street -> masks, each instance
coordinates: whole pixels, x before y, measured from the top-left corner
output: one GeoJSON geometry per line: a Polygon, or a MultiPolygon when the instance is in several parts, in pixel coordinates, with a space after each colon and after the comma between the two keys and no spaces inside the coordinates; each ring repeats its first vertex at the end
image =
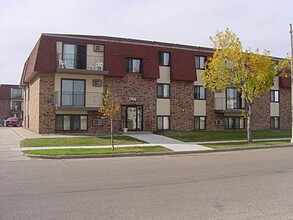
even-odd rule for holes
{"type": "MultiPolygon", "coordinates": [[[[15,159],[2,159],[0,163],[0,219],[31,219],[156,219],[293,219],[293,148],[281,148],[279,149],[270,149],[200,154],[127,158],[83,159],[67,160],[52,160],[30,159],[20,156],[15,159]]],[[[1,155],[4,151],[5,143],[0,143],[1,155]]],[[[0,134],[3,134],[4,128],[0,128],[0,134]]]]}

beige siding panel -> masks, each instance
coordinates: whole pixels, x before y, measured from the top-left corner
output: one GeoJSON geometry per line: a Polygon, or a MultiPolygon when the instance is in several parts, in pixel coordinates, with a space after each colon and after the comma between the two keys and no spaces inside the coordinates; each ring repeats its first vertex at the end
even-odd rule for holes
{"type": "MultiPolygon", "coordinates": [[[[88,44],[87,47],[87,69],[97,69],[97,63],[100,62],[104,63],[104,52],[95,52],[94,49],[94,45],[90,44],[88,44]]],[[[62,54],[62,50],[63,44],[62,42],[57,42],[56,45],[57,54],[62,54]]]]}
{"type": "Polygon", "coordinates": [[[194,116],[206,116],[206,101],[204,100],[195,100],[194,103],[194,116]]]}
{"type": "Polygon", "coordinates": [[[94,45],[90,44],[88,44],[87,47],[87,68],[90,69],[96,69],[97,62],[101,62],[104,63],[104,52],[95,52],[94,49],[94,45]]]}
{"type": "Polygon", "coordinates": [[[214,103],[215,107],[214,108],[218,110],[225,110],[226,108],[226,93],[224,89],[222,92],[218,92],[214,94],[215,99],[214,103]]]}
{"type": "Polygon", "coordinates": [[[103,76],[99,75],[88,75],[80,74],[82,75],[72,74],[62,74],[59,73],[55,74],[55,86],[54,91],[56,92],[60,92],[61,90],[61,79],[74,79],[85,80],[86,82],[86,107],[99,106],[102,104],[102,99],[103,87],[94,87],[93,85],[93,81],[94,79],[98,79],[103,80],[103,86],[104,84],[104,80],[103,76]]]}
{"type": "Polygon", "coordinates": [[[279,103],[270,103],[270,116],[279,116],[279,103]]]}
{"type": "Polygon", "coordinates": [[[80,74],[82,75],[72,74],[58,73],[56,74],[55,75],[55,92],[60,91],[61,91],[61,79],[75,79],[86,80],[86,92],[98,92],[102,93],[103,91],[103,87],[94,87],[93,84],[92,85],[94,79],[99,79],[103,80],[103,76],[101,75],[88,75],[80,74]]]}
{"type": "Polygon", "coordinates": [[[157,115],[170,115],[170,99],[157,99],[157,115]]]}
{"type": "Polygon", "coordinates": [[[202,78],[201,75],[203,71],[204,70],[198,70],[197,68],[196,72],[197,70],[197,81],[194,82],[194,85],[202,86],[203,84],[202,78]]]}
{"type": "Polygon", "coordinates": [[[27,86],[25,87],[24,98],[24,103],[23,101],[24,107],[24,117],[23,115],[24,119],[23,126],[27,128],[28,128],[28,124],[29,108],[29,86],[27,86]]]}
{"type": "Polygon", "coordinates": [[[40,95],[39,97],[40,89],[40,79],[38,78],[36,79],[30,83],[29,88],[30,88],[29,95],[29,115],[29,121],[28,119],[29,125],[29,129],[37,133],[39,133],[39,127],[40,109],[40,104],[39,106],[40,100],[40,95]]]}
{"type": "Polygon", "coordinates": [[[56,42],[56,46],[57,54],[62,54],[62,44],[63,46],[62,42],[56,42]]]}
{"type": "Polygon", "coordinates": [[[168,67],[160,66],[159,69],[160,78],[158,80],[157,78],[157,83],[170,83],[170,67],[168,67]]]}
{"type": "Polygon", "coordinates": [[[223,92],[216,92],[215,94],[215,98],[225,98],[226,94],[225,95],[225,90],[221,91],[223,92]]]}
{"type": "Polygon", "coordinates": [[[279,90],[279,77],[275,77],[274,79],[274,83],[272,87],[271,85],[271,90],[279,90]]]}

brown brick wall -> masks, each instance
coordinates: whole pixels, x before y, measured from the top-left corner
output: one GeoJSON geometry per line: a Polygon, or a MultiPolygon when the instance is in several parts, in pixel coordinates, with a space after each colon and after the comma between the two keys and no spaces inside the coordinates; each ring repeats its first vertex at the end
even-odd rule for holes
{"type": "MultiPolygon", "coordinates": [[[[120,102],[120,105],[143,105],[143,131],[152,131],[156,129],[156,91],[157,85],[156,80],[152,79],[143,79],[141,74],[128,74],[124,77],[105,77],[104,81],[105,91],[108,87],[111,93],[115,94],[120,102]],[[136,98],[137,102],[130,102],[129,97],[136,98]]],[[[110,130],[110,120],[106,119],[103,119],[103,127],[94,127],[92,124],[92,120],[100,115],[98,112],[90,111],[88,117],[88,129],[89,133],[94,134],[109,134],[110,130]]],[[[121,133],[121,111],[119,111],[116,118],[113,122],[113,131],[116,133],[121,133]]]]}
{"type": "MultiPolygon", "coordinates": [[[[103,122],[102,126],[94,126],[93,123],[93,119],[95,119],[102,116],[98,111],[88,111],[88,129],[87,133],[92,135],[96,135],[100,136],[105,135],[110,135],[110,119],[105,118],[101,119],[103,120],[103,122]]],[[[113,133],[116,134],[121,134],[121,130],[120,115],[121,113],[119,112],[117,116],[118,117],[113,120],[113,133]]]]}
{"type": "Polygon", "coordinates": [[[214,109],[215,102],[214,99],[214,93],[212,92],[208,89],[206,89],[206,130],[223,130],[224,128],[224,114],[219,112],[216,112],[214,109]],[[215,120],[218,119],[222,120],[222,125],[216,125],[215,120]]]}
{"type": "Polygon", "coordinates": [[[194,128],[194,86],[193,82],[181,81],[171,81],[170,90],[170,126],[171,130],[181,130],[186,131],[193,130],[194,128]]]}
{"type": "MultiPolygon", "coordinates": [[[[105,90],[110,87],[110,91],[116,95],[120,101],[120,105],[143,105],[143,131],[153,131],[157,129],[157,120],[156,116],[157,102],[157,82],[153,79],[144,79],[141,74],[128,74],[124,77],[111,77],[105,76],[104,81],[105,90]],[[136,102],[131,102],[130,97],[136,98],[136,102]]],[[[26,116],[27,118],[29,114],[29,129],[39,133],[55,133],[55,127],[54,89],[54,74],[47,74],[43,73],[31,81],[29,99],[29,112],[26,116]]],[[[194,87],[193,82],[179,81],[171,81],[170,88],[170,128],[173,130],[194,130],[194,87]]],[[[252,127],[253,130],[270,129],[270,93],[266,93],[256,100],[253,106],[252,127]]],[[[206,130],[224,130],[224,124],[220,125],[215,124],[216,119],[224,120],[224,113],[214,111],[214,94],[208,90],[206,92],[206,130]]],[[[290,101],[291,97],[290,89],[286,88],[280,88],[280,119],[281,129],[288,129],[291,125],[290,117],[291,113],[290,101]]],[[[84,133],[99,135],[110,134],[110,121],[107,119],[103,119],[103,126],[97,127],[92,125],[92,120],[102,115],[96,111],[88,111],[88,131],[84,133]]],[[[121,133],[121,111],[113,121],[114,133],[118,134],[121,133]]]]}
{"type": "Polygon", "coordinates": [[[270,129],[270,92],[266,92],[261,95],[260,98],[257,98],[254,103],[252,107],[252,118],[251,122],[252,130],[265,130],[270,129]]]}
{"type": "Polygon", "coordinates": [[[8,100],[0,100],[0,119],[5,119],[9,117],[10,115],[10,101],[8,100]]]}
{"type": "Polygon", "coordinates": [[[283,129],[291,129],[291,117],[292,119],[291,112],[291,89],[289,88],[280,88],[280,101],[279,105],[280,121],[280,128],[283,129]]]}
{"type": "Polygon", "coordinates": [[[40,88],[42,88],[39,95],[40,97],[40,114],[39,118],[40,122],[39,127],[40,125],[39,132],[40,133],[54,133],[55,131],[55,119],[54,98],[54,74],[41,74],[39,75],[40,79],[40,88]]]}
{"type": "MultiPolygon", "coordinates": [[[[264,93],[261,97],[256,100],[252,108],[253,108],[252,117],[252,129],[255,130],[263,130],[270,129],[270,93],[264,93]]],[[[206,96],[206,130],[224,130],[224,118],[225,115],[230,115],[232,116],[232,114],[225,113],[218,112],[214,110],[214,93],[213,93],[207,89],[206,96]],[[215,124],[216,119],[222,119],[223,123],[222,125],[216,125],[216,122],[215,124]]],[[[233,114],[233,115],[237,116],[241,116],[241,113],[236,113],[238,114],[233,114]]]]}

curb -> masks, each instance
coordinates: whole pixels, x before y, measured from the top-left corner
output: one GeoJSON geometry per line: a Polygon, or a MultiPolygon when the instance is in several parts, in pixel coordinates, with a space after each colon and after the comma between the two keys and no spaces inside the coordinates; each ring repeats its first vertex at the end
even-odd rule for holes
{"type": "Polygon", "coordinates": [[[269,149],[282,148],[286,148],[293,147],[293,144],[286,144],[282,145],[270,145],[264,146],[250,147],[230,148],[215,150],[216,149],[208,150],[189,151],[185,151],[173,152],[175,151],[167,152],[158,152],[136,153],[131,153],[111,154],[107,154],[85,155],[67,155],[55,156],[39,155],[23,154],[23,155],[31,158],[42,159],[76,159],[97,158],[103,158],[134,157],[139,157],[154,156],[175,155],[197,154],[208,153],[217,153],[224,152],[239,151],[254,150],[269,149]]]}

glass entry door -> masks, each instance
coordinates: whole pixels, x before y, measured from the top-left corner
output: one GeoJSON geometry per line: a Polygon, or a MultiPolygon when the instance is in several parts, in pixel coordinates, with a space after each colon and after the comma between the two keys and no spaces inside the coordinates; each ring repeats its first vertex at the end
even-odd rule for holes
{"type": "Polygon", "coordinates": [[[130,131],[142,131],[142,125],[143,111],[142,106],[122,106],[122,129],[125,128],[130,131]]]}

